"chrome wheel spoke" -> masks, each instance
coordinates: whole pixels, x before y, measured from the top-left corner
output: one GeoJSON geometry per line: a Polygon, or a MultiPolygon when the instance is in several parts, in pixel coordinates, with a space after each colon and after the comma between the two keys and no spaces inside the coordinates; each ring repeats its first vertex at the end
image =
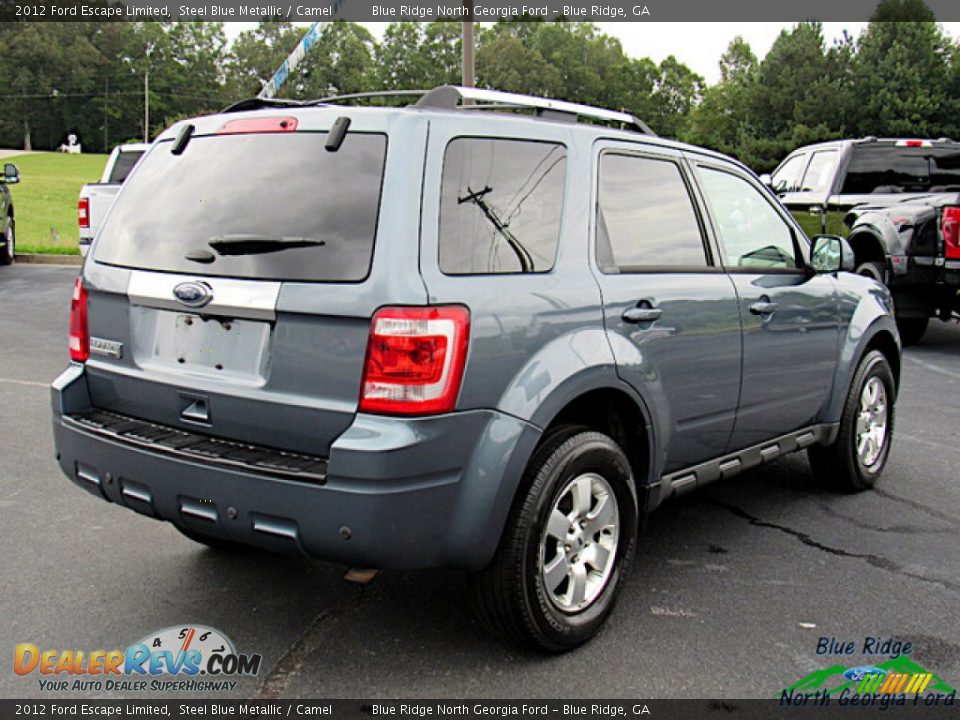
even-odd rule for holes
{"type": "Polygon", "coordinates": [[[587,571],[584,563],[577,563],[572,568],[570,591],[570,600],[572,605],[577,606],[581,605],[585,600],[587,592],[587,571]]]}
{"type": "Polygon", "coordinates": [[[575,481],[571,489],[573,500],[573,512],[579,518],[583,518],[589,513],[592,503],[592,482],[589,476],[582,476],[575,481]]]}
{"type": "Polygon", "coordinates": [[[560,585],[569,575],[570,570],[563,553],[561,552],[548,564],[544,568],[544,578],[547,588],[551,593],[555,592],[560,585]]]}
{"type": "Polygon", "coordinates": [[[562,513],[558,508],[554,508],[549,517],[547,527],[547,534],[552,537],[558,540],[562,543],[565,539],[569,528],[570,522],[567,516],[562,513]]]}
{"type": "Polygon", "coordinates": [[[599,543],[592,543],[584,552],[584,561],[588,564],[595,570],[602,573],[610,559],[611,551],[599,543]]]}
{"type": "Polygon", "coordinates": [[[615,501],[611,500],[610,495],[605,495],[598,500],[597,506],[587,519],[586,528],[591,535],[598,533],[615,521],[616,510],[615,501]]]}

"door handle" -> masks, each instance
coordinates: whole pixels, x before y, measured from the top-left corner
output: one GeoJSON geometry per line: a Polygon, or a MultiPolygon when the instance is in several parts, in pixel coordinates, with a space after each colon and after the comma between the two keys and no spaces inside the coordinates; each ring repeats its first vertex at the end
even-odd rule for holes
{"type": "Polygon", "coordinates": [[[764,316],[772,314],[777,309],[778,305],[777,303],[767,300],[752,303],[749,308],[751,313],[755,315],[760,315],[764,316]]]}
{"type": "Polygon", "coordinates": [[[621,318],[628,323],[635,324],[647,322],[652,322],[660,319],[662,315],[662,310],[658,308],[635,306],[624,311],[621,318]]]}

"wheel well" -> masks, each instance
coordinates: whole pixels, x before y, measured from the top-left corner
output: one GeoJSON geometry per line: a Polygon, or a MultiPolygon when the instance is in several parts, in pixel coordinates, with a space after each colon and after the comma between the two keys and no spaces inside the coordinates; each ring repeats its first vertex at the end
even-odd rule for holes
{"type": "Polygon", "coordinates": [[[563,426],[578,425],[606,434],[616,441],[628,458],[637,485],[638,495],[642,498],[642,491],[648,479],[651,457],[645,419],[636,402],[624,392],[614,389],[598,389],[584,394],[570,402],[557,414],[543,433],[544,440],[563,426]]]}
{"type": "Polygon", "coordinates": [[[877,237],[869,233],[860,232],[862,233],[851,235],[848,241],[854,252],[855,257],[855,261],[858,266],[865,262],[876,261],[881,262],[885,262],[885,252],[881,242],[877,237]]]}
{"type": "Polygon", "coordinates": [[[865,353],[876,349],[884,355],[891,367],[893,374],[895,383],[899,389],[901,366],[901,358],[895,341],[892,335],[886,331],[880,331],[870,340],[865,350],[865,353]]]}

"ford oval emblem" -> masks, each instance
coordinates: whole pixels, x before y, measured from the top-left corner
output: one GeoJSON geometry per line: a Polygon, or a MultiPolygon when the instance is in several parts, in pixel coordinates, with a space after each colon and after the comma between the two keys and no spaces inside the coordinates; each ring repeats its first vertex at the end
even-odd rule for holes
{"type": "Polygon", "coordinates": [[[177,285],[173,290],[174,296],[180,303],[189,307],[198,308],[207,305],[213,298],[212,289],[205,283],[193,281],[188,281],[177,285]]]}

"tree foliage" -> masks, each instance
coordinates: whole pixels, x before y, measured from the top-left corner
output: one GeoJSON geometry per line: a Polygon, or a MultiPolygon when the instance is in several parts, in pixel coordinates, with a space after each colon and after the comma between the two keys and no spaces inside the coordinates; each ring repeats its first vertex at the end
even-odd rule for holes
{"type": "MultiPolygon", "coordinates": [[[[627,56],[620,42],[589,22],[500,22],[476,29],[476,80],[480,86],[620,109],[636,114],[662,135],[677,137],[737,156],[757,170],[769,170],[797,145],[837,137],[872,135],[932,137],[960,136],[960,49],[946,35],[922,0],[882,0],[863,35],[827,44],[820,23],[802,22],[782,32],[762,60],[741,37],[735,37],[719,60],[720,81],[711,86],[672,55],[659,62],[627,56]]],[[[143,136],[145,93],[149,75],[150,137],[176,119],[219,110],[232,101],[257,94],[304,35],[305,28],[276,19],[241,33],[228,48],[220,23],[0,23],[0,94],[5,112],[0,116],[0,145],[54,148],[71,132],[78,133],[87,149],[100,150],[143,136]]],[[[363,26],[345,21],[325,24],[315,45],[281,90],[281,97],[314,98],[335,94],[394,89],[420,89],[460,82],[461,22],[425,22],[391,22],[379,42],[363,26]]]]}

